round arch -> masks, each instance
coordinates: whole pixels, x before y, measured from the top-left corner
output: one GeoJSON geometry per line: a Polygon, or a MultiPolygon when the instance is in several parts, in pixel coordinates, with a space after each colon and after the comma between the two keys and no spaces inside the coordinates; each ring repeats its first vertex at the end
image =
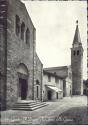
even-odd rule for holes
{"type": "Polygon", "coordinates": [[[28,69],[26,65],[22,63],[21,62],[17,68],[17,72],[21,74],[27,75],[28,77],[29,73],[28,69]]]}

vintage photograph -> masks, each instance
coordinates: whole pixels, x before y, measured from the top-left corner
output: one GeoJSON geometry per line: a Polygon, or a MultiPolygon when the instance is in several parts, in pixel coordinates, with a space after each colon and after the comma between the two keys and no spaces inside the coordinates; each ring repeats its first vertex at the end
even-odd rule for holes
{"type": "Polygon", "coordinates": [[[0,0],[0,119],[1,125],[63,125],[88,125],[88,73],[87,69],[88,67],[87,63],[88,59],[87,52],[87,32],[87,1],[40,1],[18,0],[0,0]]]}

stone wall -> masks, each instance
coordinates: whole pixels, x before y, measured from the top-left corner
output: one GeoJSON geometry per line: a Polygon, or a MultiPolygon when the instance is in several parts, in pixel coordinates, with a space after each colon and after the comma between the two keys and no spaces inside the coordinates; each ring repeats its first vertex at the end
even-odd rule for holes
{"type": "MultiPolygon", "coordinates": [[[[35,46],[36,46],[35,42],[36,42],[35,34],[36,32],[35,28],[27,11],[25,5],[19,0],[7,0],[7,6],[6,6],[8,9],[6,10],[7,14],[5,20],[6,18],[6,24],[7,24],[5,28],[1,28],[2,27],[0,23],[0,44],[1,44],[0,49],[0,73],[2,73],[5,77],[1,77],[0,80],[0,87],[3,85],[1,90],[0,88],[0,92],[0,97],[3,97],[3,101],[5,103],[3,103],[4,105],[7,101],[7,107],[8,109],[12,107],[14,103],[15,103],[18,101],[19,97],[19,81],[18,68],[20,64],[22,64],[27,68],[28,72],[28,80],[27,78],[28,83],[27,100],[37,99],[36,98],[36,92],[35,88],[36,80],[38,79],[40,83],[40,88],[39,99],[42,100],[42,70],[43,64],[42,66],[41,62],[36,54],[35,46]],[[17,30],[16,17],[19,17],[19,30],[17,30]],[[28,38],[28,42],[26,38],[27,38],[26,32],[28,28],[29,30],[29,34],[28,38]],[[24,24],[25,29],[22,29],[22,24],[24,24]],[[24,37],[23,39],[22,31],[23,31],[24,37]],[[7,82],[6,80],[6,75],[7,77],[7,82]],[[18,34],[16,33],[19,32],[18,34]],[[2,90],[2,93],[1,91],[2,90]]],[[[5,8],[5,4],[4,6],[5,8]]],[[[0,11],[1,13],[1,9],[0,11]]],[[[0,16],[1,18],[1,14],[0,16]]]]}
{"type": "Polygon", "coordinates": [[[42,98],[42,93],[43,89],[42,91],[43,87],[43,79],[42,81],[43,73],[43,65],[40,60],[37,54],[35,54],[36,62],[35,68],[36,66],[35,71],[36,82],[34,88],[35,92],[33,93],[35,93],[34,98],[37,99],[41,100],[42,102],[43,96],[42,98]],[[39,94],[38,98],[36,97],[37,93],[36,85],[37,86],[39,87],[39,94]]]}
{"type": "Polygon", "coordinates": [[[34,37],[33,33],[34,31],[34,27],[30,18],[23,3],[22,3],[18,0],[14,1],[10,0],[8,0],[8,7],[7,24],[7,103],[8,107],[15,103],[18,100],[19,96],[19,90],[18,88],[19,84],[19,80],[17,70],[18,67],[21,63],[26,65],[27,68],[29,73],[28,84],[28,93],[27,97],[28,99],[32,99],[33,95],[32,97],[33,81],[34,77],[33,76],[33,60],[33,53],[34,49],[35,49],[33,45],[34,43],[34,37]],[[24,35],[24,40],[21,39],[21,25],[23,21],[25,25],[25,29],[24,34],[25,34],[27,28],[29,28],[30,32],[30,37],[29,44],[26,44],[25,40],[25,36],[24,35]],[[19,16],[20,20],[20,29],[19,34],[17,37],[16,32],[16,15],[19,16]]]}
{"type": "Polygon", "coordinates": [[[71,58],[72,72],[72,83],[73,81],[72,86],[72,94],[75,95],[82,95],[83,93],[83,49],[80,47],[75,47],[77,48],[72,48],[71,53],[71,58]],[[77,51],[78,49],[80,54],[79,55],[75,55],[74,57],[73,53],[74,55],[74,50],[77,51]]]}

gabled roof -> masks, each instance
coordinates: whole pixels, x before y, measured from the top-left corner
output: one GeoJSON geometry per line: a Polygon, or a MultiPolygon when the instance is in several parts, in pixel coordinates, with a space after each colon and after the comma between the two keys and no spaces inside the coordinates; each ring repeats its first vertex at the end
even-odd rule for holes
{"type": "Polygon", "coordinates": [[[45,68],[43,69],[47,71],[48,70],[58,69],[56,70],[64,69],[66,69],[71,66],[59,66],[57,67],[51,67],[45,68]]]}
{"type": "Polygon", "coordinates": [[[51,73],[58,76],[59,77],[63,78],[64,80],[67,76],[68,78],[68,70],[72,68],[71,67],[70,65],[66,66],[52,67],[44,68],[44,72],[51,73]]]}
{"type": "Polygon", "coordinates": [[[56,77],[60,78],[58,79],[63,79],[63,77],[56,75],[58,74],[53,73],[43,70],[43,73],[49,75],[56,77]]]}

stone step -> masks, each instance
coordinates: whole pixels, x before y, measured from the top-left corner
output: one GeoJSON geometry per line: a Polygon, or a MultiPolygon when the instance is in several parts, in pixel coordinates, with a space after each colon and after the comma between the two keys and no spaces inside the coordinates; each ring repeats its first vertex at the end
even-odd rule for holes
{"type": "Polygon", "coordinates": [[[31,105],[25,104],[26,105],[22,104],[24,105],[20,104],[21,105],[15,104],[14,107],[22,107],[26,108],[27,107],[32,107],[30,108],[35,107],[41,105],[47,104],[45,103],[36,103],[34,104],[29,104],[31,105]]]}
{"type": "Polygon", "coordinates": [[[42,103],[40,102],[31,102],[27,103],[28,102],[24,103],[17,103],[14,105],[19,105],[17,106],[23,105],[26,106],[24,105],[28,106],[38,104],[42,103]]]}
{"type": "Polygon", "coordinates": [[[18,103],[18,102],[14,105],[12,109],[15,110],[19,110],[32,111],[43,107],[48,105],[48,104],[44,102],[40,102],[36,101],[38,102],[34,101],[32,102],[22,102],[18,103]]]}
{"type": "Polygon", "coordinates": [[[43,104],[45,105],[41,105],[34,107],[18,107],[12,109],[14,110],[19,110],[32,111],[46,106],[48,105],[46,104],[47,105],[43,104]]]}

